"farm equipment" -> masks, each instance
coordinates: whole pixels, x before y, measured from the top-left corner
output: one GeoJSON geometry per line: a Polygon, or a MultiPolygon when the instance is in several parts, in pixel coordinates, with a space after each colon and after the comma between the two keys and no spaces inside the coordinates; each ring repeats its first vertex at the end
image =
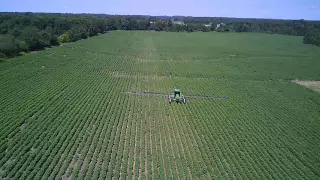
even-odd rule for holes
{"type": "Polygon", "coordinates": [[[175,89],[173,94],[169,94],[168,97],[168,102],[171,104],[172,101],[174,101],[178,103],[182,103],[186,104],[186,99],[182,92],[178,89],[175,89]]]}
{"type": "Polygon", "coordinates": [[[182,103],[186,104],[186,97],[196,99],[203,99],[220,100],[224,100],[229,98],[225,96],[206,95],[198,94],[189,94],[185,95],[178,89],[174,89],[174,93],[173,94],[169,94],[161,92],[144,91],[136,92],[126,92],[127,94],[138,95],[157,96],[163,96],[168,97],[168,101],[170,104],[174,101],[177,103],[182,103]]]}

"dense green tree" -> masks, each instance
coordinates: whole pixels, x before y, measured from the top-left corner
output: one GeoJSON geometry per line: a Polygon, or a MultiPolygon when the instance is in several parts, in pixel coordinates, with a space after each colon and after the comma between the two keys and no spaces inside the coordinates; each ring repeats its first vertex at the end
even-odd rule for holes
{"type": "Polygon", "coordinates": [[[39,42],[40,46],[47,47],[51,45],[51,34],[45,30],[41,30],[43,31],[38,32],[39,36],[39,42]]]}
{"type": "Polygon", "coordinates": [[[116,24],[116,20],[113,18],[110,19],[106,21],[105,30],[107,31],[116,30],[117,28],[116,24]]]}
{"type": "Polygon", "coordinates": [[[163,31],[165,26],[165,25],[161,20],[157,20],[154,25],[154,30],[157,31],[163,31]]]}
{"type": "Polygon", "coordinates": [[[172,31],[177,32],[185,31],[186,29],[184,25],[176,24],[172,26],[172,31]]]}
{"type": "Polygon", "coordinates": [[[252,32],[273,33],[300,36],[304,36],[304,43],[319,45],[319,37],[320,21],[292,20],[259,19],[239,18],[208,17],[160,16],[145,16],[141,15],[129,16],[94,14],[70,14],[48,13],[0,13],[0,34],[2,39],[0,52],[2,56],[9,56],[18,55],[20,51],[24,51],[41,49],[48,46],[57,45],[61,43],[74,41],[97,35],[105,32],[119,29],[124,30],[144,30],[167,31],[173,31],[177,32],[184,31],[190,32],[197,31],[202,31],[235,32],[252,32]],[[178,21],[182,21],[185,24],[174,24],[178,21]],[[211,24],[211,27],[205,27],[204,24],[211,24]],[[220,27],[216,28],[219,23],[220,27]]]}
{"type": "Polygon", "coordinates": [[[1,56],[5,56],[4,55],[9,57],[14,56],[19,54],[19,52],[23,51],[27,51],[28,49],[28,48],[27,44],[23,41],[17,39],[13,36],[8,34],[4,35],[0,35],[0,48],[1,56]]]}
{"type": "Polygon", "coordinates": [[[4,61],[3,60],[3,58],[7,57],[6,56],[4,53],[0,52],[0,62],[4,61]]]}
{"type": "Polygon", "coordinates": [[[136,20],[135,19],[131,19],[130,21],[129,19],[128,29],[131,30],[138,30],[138,24],[136,20]]]}
{"type": "Polygon", "coordinates": [[[21,40],[16,39],[15,42],[19,49],[19,52],[24,51],[24,52],[28,51],[28,46],[26,42],[21,40]]]}
{"type": "Polygon", "coordinates": [[[14,36],[15,37],[16,37],[20,36],[21,32],[21,29],[18,27],[14,27],[13,29],[8,31],[8,34],[10,34],[14,36]]]}
{"type": "Polygon", "coordinates": [[[319,29],[311,28],[313,29],[309,29],[306,33],[306,34],[303,39],[304,43],[307,44],[313,44],[319,46],[320,46],[320,31],[319,29]]]}
{"type": "Polygon", "coordinates": [[[50,44],[54,46],[54,45],[58,45],[59,44],[57,39],[58,35],[55,33],[55,29],[51,26],[47,26],[45,29],[45,31],[49,33],[50,35],[50,44]]]}
{"type": "Polygon", "coordinates": [[[125,17],[121,17],[123,18],[119,19],[119,29],[124,30],[129,30],[129,23],[130,23],[128,19],[125,17]]]}
{"type": "MultiPolygon", "coordinates": [[[[18,38],[26,42],[28,46],[28,50],[37,50],[43,48],[44,46],[45,41],[43,40],[42,34],[38,28],[34,27],[25,27],[18,38]]],[[[44,34],[43,34],[44,37],[46,35],[44,34]]]]}
{"type": "Polygon", "coordinates": [[[168,28],[172,28],[173,26],[172,20],[168,20],[170,21],[167,21],[166,25],[168,28]]]}
{"type": "Polygon", "coordinates": [[[19,48],[16,43],[15,40],[14,36],[10,35],[0,35],[0,51],[2,55],[1,56],[5,55],[6,56],[13,56],[18,54],[19,50],[19,48]]]}
{"type": "Polygon", "coordinates": [[[209,32],[210,30],[210,28],[205,26],[206,25],[201,25],[201,31],[204,32],[209,32]]]}
{"type": "Polygon", "coordinates": [[[211,23],[210,30],[211,31],[215,31],[217,24],[213,23],[211,23]]]}
{"type": "Polygon", "coordinates": [[[57,39],[59,43],[64,43],[71,42],[71,40],[70,36],[68,32],[63,33],[65,34],[60,35],[57,39]]]}
{"type": "Polygon", "coordinates": [[[75,26],[73,27],[68,31],[69,37],[69,42],[76,41],[81,39],[85,39],[89,36],[92,36],[93,32],[89,32],[92,31],[89,26],[88,28],[88,32],[85,27],[79,26],[75,26]]]}
{"type": "Polygon", "coordinates": [[[237,32],[247,32],[252,31],[251,26],[250,24],[246,23],[234,23],[232,29],[237,32]]]}
{"type": "Polygon", "coordinates": [[[148,29],[150,25],[150,21],[146,20],[141,20],[136,23],[138,23],[137,26],[138,26],[137,29],[140,30],[147,30],[148,29]]]}

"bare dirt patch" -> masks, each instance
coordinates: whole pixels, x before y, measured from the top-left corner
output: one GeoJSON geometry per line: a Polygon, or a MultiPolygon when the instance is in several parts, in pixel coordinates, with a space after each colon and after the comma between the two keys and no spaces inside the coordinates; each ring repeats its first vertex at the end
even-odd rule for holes
{"type": "Polygon", "coordinates": [[[303,86],[313,90],[319,93],[320,93],[320,81],[306,81],[296,80],[291,81],[293,82],[303,86]]]}

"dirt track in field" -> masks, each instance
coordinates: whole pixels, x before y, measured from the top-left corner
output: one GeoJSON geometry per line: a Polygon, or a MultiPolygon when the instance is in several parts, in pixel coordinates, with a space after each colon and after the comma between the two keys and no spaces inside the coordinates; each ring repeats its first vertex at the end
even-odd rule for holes
{"type": "Polygon", "coordinates": [[[320,93],[320,81],[307,81],[293,80],[292,82],[296,83],[303,86],[313,90],[319,93],[320,93]]]}

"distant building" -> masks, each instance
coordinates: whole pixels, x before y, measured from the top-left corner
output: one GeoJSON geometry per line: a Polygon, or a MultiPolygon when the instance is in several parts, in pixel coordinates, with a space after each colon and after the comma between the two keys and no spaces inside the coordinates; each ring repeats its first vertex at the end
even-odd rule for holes
{"type": "Polygon", "coordinates": [[[181,25],[185,25],[183,21],[172,21],[172,24],[181,25]]]}
{"type": "Polygon", "coordinates": [[[220,23],[218,24],[217,24],[216,28],[218,28],[222,26],[225,26],[225,23],[220,23]]]}
{"type": "Polygon", "coordinates": [[[212,23],[208,24],[203,24],[204,26],[210,28],[212,24],[212,23]]]}

